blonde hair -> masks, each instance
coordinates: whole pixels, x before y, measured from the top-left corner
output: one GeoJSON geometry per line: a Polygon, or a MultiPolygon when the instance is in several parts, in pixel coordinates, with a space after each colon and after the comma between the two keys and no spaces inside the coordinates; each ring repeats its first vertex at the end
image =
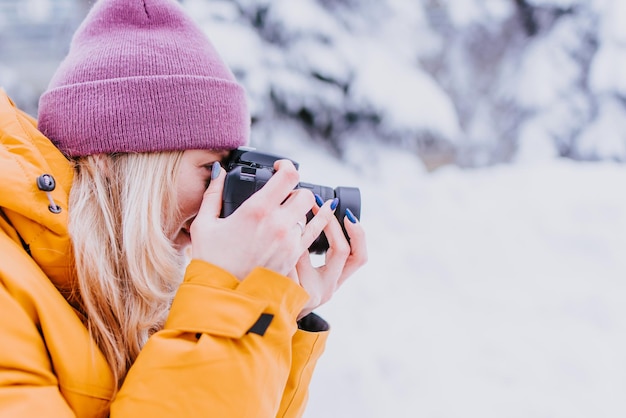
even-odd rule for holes
{"type": "Polygon", "coordinates": [[[73,243],[80,307],[86,317],[88,329],[109,363],[119,388],[132,364],[150,335],[163,327],[175,291],[182,280],[185,258],[173,245],[168,235],[172,233],[177,212],[175,176],[183,152],[156,153],[98,154],[75,159],[75,175],[70,195],[69,230],[73,243]]]}

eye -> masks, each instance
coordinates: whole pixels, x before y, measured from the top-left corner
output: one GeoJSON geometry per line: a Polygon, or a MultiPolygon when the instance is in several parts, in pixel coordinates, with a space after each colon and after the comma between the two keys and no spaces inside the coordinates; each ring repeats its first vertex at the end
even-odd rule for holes
{"type": "Polygon", "coordinates": [[[211,179],[212,163],[210,164],[204,165],[203,167],[205,170],[204,176],[205,180],[205,190],[209,186],[211,179]]]}
{"type": "MultiPolygon", "coordinates": [[[[208,188],[209,185],[211,180],[211,176],[213,165],[215,161],[211,161],[210,163],[205,164],[202,166],[205,170],[205,188],[208,188]]],[[[219,161],[218,159],[218,161],[223,168],[224,166],[224,161],[219,161]]]]}

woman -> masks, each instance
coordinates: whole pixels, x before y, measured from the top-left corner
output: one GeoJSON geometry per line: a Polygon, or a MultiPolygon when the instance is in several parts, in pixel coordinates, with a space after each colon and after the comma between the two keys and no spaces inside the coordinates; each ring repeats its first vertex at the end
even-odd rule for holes
{"type": "Polygon", "coordinates": [[[0,414],[4,416],[90,417],[183,416],[265,417],[301,415],[306,401],[307,387],[326,338],[329,325],[311,311],[329,299],[337,288],[366,261],[365,236],[360,224],[349,211],[344,221],[350,244],[333,214],[337,201],[323,202],[306,190],[293,191],[300,178],[290,161],[277,161],[272,179],[228,217],[219,218],[225,173],[219,164],[231,150],[247,143],[249,119],[243,90],[199,28],[173,0],[99,0],[72,39],[70,50],[41,97],[37,122],[16,108],[4,93],[0,93],[0,175],[0,282],[0,414]],[[325,265],[313,268],[306,248],[324,231],[330,243],[325,265]],[[306,224],[306,214],[312,209],[316,216],[306,224]]]}

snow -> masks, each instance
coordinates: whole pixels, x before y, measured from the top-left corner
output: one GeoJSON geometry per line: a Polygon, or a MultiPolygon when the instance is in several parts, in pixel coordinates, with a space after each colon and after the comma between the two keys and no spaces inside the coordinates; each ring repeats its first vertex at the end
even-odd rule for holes
{"type": "Polygon", "coordinates": [[[602,16],[600,35],[604,41],[611,41],[623,43],[626,42],[626,27],[623,23],[626,18],[626,4],[622,1],[603,1],[597,2],[603,13],[602,16]]]}
{"type": "Polygon", "coordinates": [[[623,53],[623,47],[616,43],[606,42],[599,49],[591,67],[590,80],[591,87],[595,92],[604,93],[614,91],[621,95],[626,95],[626,82],[622,75],[626,69],[626,54],[623,53]]]}
{"type": "Polygon", "coordinates": [[[575,163],[567,160],[549,159],[465,171],[453,167],[427,174],[417,159],[405,152],[367,143],[360,155],[371,157],[360,165],[340,163],[287,133],[274,143],[277,149],[299,162],[302,180],[335,187],[353,185],[362,189],[362,223],[368,234],[370,261],[318,312],[332,324],[332,334],[314,376],[306,417],[435,417],[457,418],[626,417],[626,303],[626,197],[622,191],[626,181],[626,166],[610,163],[575,163]]]}
{"type": "MultiPolygon", "coordinates": [[[[590,0],[532,0],[528,0],[527,3],[533,6],[546,7],[554,7],[564,9],[575,7],[583,3],[589,2],[590,0]]],[[[603,3],[603,0],[600,0],[599,3],[603,3]]],[[[606,0],[610,2],[615,0],[606,0]]],[[[595,0],[591,0],[592,2],[595,0]]]]}
{"type": "Polygon", "coordinates": [[[559,23],[552,33],[548,36],[532,43],[528,46],[526,53],[521,61],[520,69],[517,75],[517,96],[521,104],[527,108],[537,108],[544,109],[557,101],[570,91],[574,90],[579,79],[581,70],[572,52],[575,48],[576,39],[572,39],[576,33],[573,29],[573,23],[570,19],[559,23]]]}
{"type": "Polygon", "coordinates": [[[354,83],[355,89],[354,99],[358,102],[371,103],[372,107],[377,108],[386,119],[390,127],[405,128],[413,131],[423,129],[440,134],[451,139],[458,137],[460,130],[454,106],[449,97],[428,74],[422,71],[415,65],[411,66],[399,60],[386,52],[382,46],[366,48],[361,55],[367,58],[367,64],[361,68],[354,83]]]}
{"type": "Polygon", "coordinates": [[[597,53],[590,70],[590,85],[593,90],[602,93],[610,92],[613,90],[622,95],[626,94],[626,85],[620,76],[626,69],[626,59],[624,59],[624,46],[626,42],[626,27],[623,23],[626,18],[626,3],[614,0],[598,2],[596,6],[601,13],[599,22],[598,37],[599,44],[597,53]]]}
{"type": "Polygon", "coordinates": [[[52,5],[49,1],[45,0],[26,0],[21,2],[18,8],[18,12],[25,17],[28,17],[32,22],[37,23],[42,23],[49,19],[53,18],[51,11],[52,11],[52,5]]]}
{"type": "Polygon", "coordinates": [[[314,0],[300,0],[297,2],[286,0],[274,0],[268,14],[270,26],[276,25],[281,26],[281,31],[290,38],[297,38],[303,35],[308,36],[312,34],[324,36],[328,34],[338,34],[340,31],[334,18],[330,15],[314,0]]]}
{"type": "Polygon", "coordinates": [[[558,151],[555,146],[552,137],[546,132],[544,120],[548,118],[540,116],[524,124],[519,136],[520,140],[520,145],[517,150],[516,155],[514,160],[518,162],[533,162],[551,160],[558,156],[558,151]]]}
{"type": "Polygon", "coordinates": [[[586,129],[580,136],[580,148],[581,152],[601,158],[605,158],[614,155],[626,154],[626,112],[622,103],[613,97],[608,97],[601,101],[599,105],[599,114],[592,124],[588,125],[586,129]]]}
{"type": "Polygon", "coordinates": [[[446,0],[449,8],[450,17],[455,26],[462,27],[488,19],[494,19],[501,20],[511,15],[513,7],[512,2],[501,0],[467,0],[462,2],[450,0],[446,0]]]}

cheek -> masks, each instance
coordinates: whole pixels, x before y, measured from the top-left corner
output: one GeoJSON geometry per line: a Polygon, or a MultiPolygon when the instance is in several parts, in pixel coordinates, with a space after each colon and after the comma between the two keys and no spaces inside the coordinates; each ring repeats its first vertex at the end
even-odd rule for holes
{"type": "Polygon", "coordinates": [[[179,209],[182,218],[181,222],[185,222],[189,218],[197,214],[200,207],[205,189],[202,183],[198,185],[192,185],[188,184],[181,189],[179,189],[178,197],[179,209]]]}

